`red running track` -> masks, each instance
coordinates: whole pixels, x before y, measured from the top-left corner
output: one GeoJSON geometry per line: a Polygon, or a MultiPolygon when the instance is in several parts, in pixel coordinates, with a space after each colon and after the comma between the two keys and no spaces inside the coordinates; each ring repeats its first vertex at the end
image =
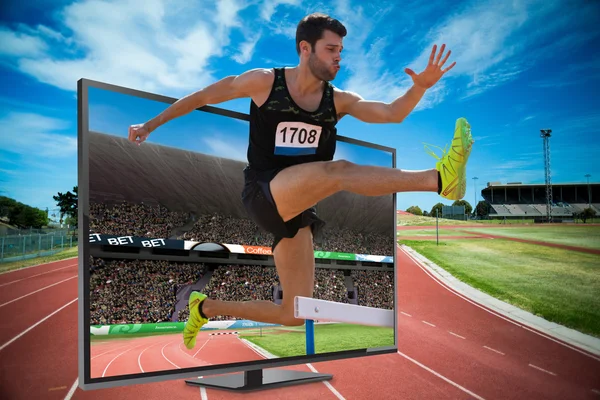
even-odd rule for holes
{"type": "MultiPolygon", "coordinates": [[[[333,373],[335,378],[325,384],[320,382],[241,395],[230,392],[187,386],[182,379],[83,392],[75,387],[77,376],[77,279],[69,279],[76,271],[76,261],[72,259],[0,275],[1,304],[10,303],[0,307],[0,393],[2,398],[15,399],[43,398],[48,399],[142,398],[147,399],[181,398],[190,399],[318,399],[461,399],[598,399],[600,395],[600,357],[593,356],[522,327],[454,293],[434,279],[402,250],[398,250],[399,302],[399,354],[299,365],[288,369],[333,373]]],[[[240,345],[235,351],[249,351],[237,337],[226,335],[203,341],[202,335],[194,352],[187,351],[176,337],[149,338],[102,351],[102,342],[93,348],[94,373],[110,375],[142,370],[149,371],[166,368],[174,369],[231,359],[230,349],[233,344],[240,345]]]]}

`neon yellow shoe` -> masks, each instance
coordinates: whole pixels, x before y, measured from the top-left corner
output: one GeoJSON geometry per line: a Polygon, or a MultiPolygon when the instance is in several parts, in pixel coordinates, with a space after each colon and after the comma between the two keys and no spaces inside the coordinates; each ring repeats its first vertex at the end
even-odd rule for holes
{"type": "Polygon", "coordinates": [[[445,198],[451,200],[460,200],[465,196],[467,183],[466,174],[466,165],[471,152],[474,141],[471,134],[471,129],[469,124],[465,118],[460,118],[456,120],[454,135],[450,150],[447,154],[447,145],[443,150],[437,146],[432,146],[439,148],[443,152],[441,158],[436,155],[425,145],[427,152],[435,158],[439,160],[436,164],[436,169],[440,174],[442,185],[440,195],[445,198]]]}
{"type": "Polygon", "coordinates": [[[197,335],[201,327],[208,322],[208,319],[201,317],[198,305],[207,298],[207,296],[196,291],[192,291],[190,295],[188,303],[190,314],[183,331],[183,337],[184,343],[189,350],[195,347],[197,335]]]}

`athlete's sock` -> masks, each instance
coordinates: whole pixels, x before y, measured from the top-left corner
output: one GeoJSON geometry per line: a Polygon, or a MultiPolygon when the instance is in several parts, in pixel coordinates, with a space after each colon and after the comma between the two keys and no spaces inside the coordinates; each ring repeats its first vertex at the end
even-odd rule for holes
{"type": "Polygon", "coordinates": [[[202,307],[202,306],[204,302],[203,300],[198,306],[199,312],[202,318],[207,319],[209,319],[203,314],[202,307]]]}
{"type": "Polygon", "coordinates": [[[440,194],[442,190],[442,184],[441,175],[439,171],[438,172],[438,189],[437,193],[440,194]]]}

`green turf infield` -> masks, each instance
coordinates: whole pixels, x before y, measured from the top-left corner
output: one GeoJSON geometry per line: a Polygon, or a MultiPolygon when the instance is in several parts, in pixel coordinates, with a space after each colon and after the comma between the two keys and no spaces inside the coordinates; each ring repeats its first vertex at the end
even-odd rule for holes
{"type": "MultiPolygon", "coordinates": [[[[479,233],[510,237],[529,240],[534,240],[567,245],[597,249],[600,249],[600,226],[570,226],[550,226],[528,227],[509,227],[500,229],[498,228],[463,228],[464,232],[479,233]]],[[[461,231],[455,231],[456,235],[464,233],[461,228],[461,231]]]]}
{"type": "MultiPolygon", "coordinates": [[[[394,332],[393,328],[365,326],[339,323],[340,324],[315,324],[315,353],[324,353],[358,349],[394,346],[394,332]]],[[[240,333],[239,337],[249,341],[264,349],[274,355],[282,357],[306,355],[306,347],[304,327],[286,327],[267,333],[263,330],[262,336],[254,334],[240,333]]]]}
{"type": "Polygon", "coordinates": [[[446,270],[456,278],[494,297],[553,322],[566,326],[584,333],[600,337],[600,259],[597,255],[505,240],[460,240],[441,242],[438,247],[434,241],[412,241],[406,240],[402,242],[446,270]]]}

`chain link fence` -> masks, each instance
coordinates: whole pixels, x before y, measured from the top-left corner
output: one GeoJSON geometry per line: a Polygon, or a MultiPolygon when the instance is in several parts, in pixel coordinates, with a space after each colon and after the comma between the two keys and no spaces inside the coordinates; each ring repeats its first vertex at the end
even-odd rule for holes
{"type": "MultiPolygon", "coordinates": [[[[54,231],[50,233],[39,233],[31,234],[29,233],[13,235],[6,235],[0,236],[0,263],[7,262],[16,261],[50,255],[54,254],[66,249],[77,246],[78,242],[78,236],[77,231],[73,231],[69,232],[65,230],[63,231],[54,231]]],[[[24,230],[26,233],[30,230],[24,230]]]]}

